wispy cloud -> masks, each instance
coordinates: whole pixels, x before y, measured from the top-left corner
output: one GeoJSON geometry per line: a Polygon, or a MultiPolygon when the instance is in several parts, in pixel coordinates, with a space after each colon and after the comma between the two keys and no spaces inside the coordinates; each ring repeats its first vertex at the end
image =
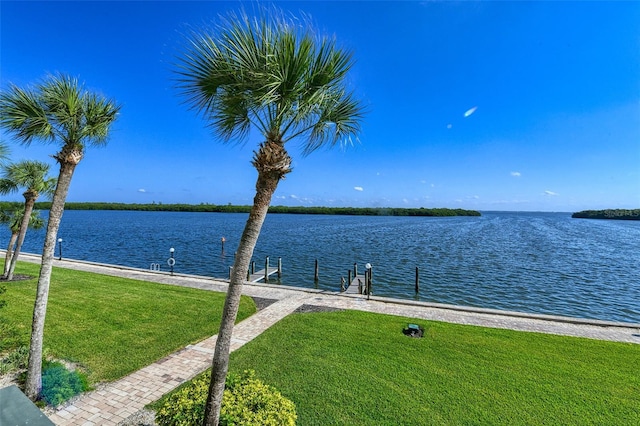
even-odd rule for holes
{"type": "Polygon", "coordinates": [[[471,108],[464,113],[464,117],[466,118],[470,116],[477,110],[477,106],[475,106],[471,108]]]}
{"type": "Polygon", "coordinates": [[[297,195],[293,194],[292,193],[289,197],[289,198],[294,199],[298,199],[299,197],[297,195]]]}
{"type": "Polygon", "coordinates": [[[357,186],[356,187],[355,185],[354,190],[358,191],[362,191],[364,190],[363,187],[357,186]]]}
{"type": "Polygon", "coordinates": [[[142,188],[137,190],[139,191],[137,192],[141,193],[145,193],[147,192],[146,189],[142,188]]]}
{"type": "Polygon", "coordinates": [[[509,174],[511,174],[511,176],[516,177],[521,177],[521,173],[517,171],[513,171],[509,174]]]}
{"type": "Polygon", "coordinates": [[[552,191],[546,190],[545,190],[543,194],[547,196],[558,196],[559,194],[552,191]]]}

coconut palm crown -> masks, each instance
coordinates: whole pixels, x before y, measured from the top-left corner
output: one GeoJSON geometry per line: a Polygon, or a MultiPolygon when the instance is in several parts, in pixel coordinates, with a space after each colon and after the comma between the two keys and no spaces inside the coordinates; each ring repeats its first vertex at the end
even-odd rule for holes
{"type": "Polygon", "coordinates": [[[316,36],[309,26],[285,17],[276,11],[265,11],[261,17],[251,19],[246,14],[232,14],[212,31],[192,34],[186,52],[178,62],[178,85],[192,108],[200,112],[214,132],[223,142],[246,141],[251,130],[257,130],[265,139],[254,153],[252,163],[258,173],[254,202],[237,249],[212,365],[211,382],[203,425],[217,425],[228,365],[231,336],[248,267],[272,197],[280,180],[291,171],[291,159],[285,147],[286,143],[294,139],[302,141],[304,155],[319,148],[352,141],[357,135],[363,115],[363,106],[346,87],[346,76],[353,63],[351,54],[337,47],[335,39],[316,36]]]}

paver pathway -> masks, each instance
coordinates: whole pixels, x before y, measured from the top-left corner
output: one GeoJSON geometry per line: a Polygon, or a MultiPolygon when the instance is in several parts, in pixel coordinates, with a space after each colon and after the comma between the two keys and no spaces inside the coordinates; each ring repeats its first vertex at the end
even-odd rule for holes
{"type": "MultiPolygon", "coordinates": [[[[91,426],[96,425],[105,426],[118,424],[148,404],[159,399],[163,395],[210,367],[216,341],[216,335],[194,345],[190,345],[99,390],[88,393],[69,405],[65,406],[49,418],[57,425],[78,425],[91,426]]],[[[231,350],[234,351],[257,336],[272,325],[297,309],[308,296],[303,293],[276,302],[236,325],[233,332],[231,350]]]]}
{"type": "MultiPolygon", "coordinates": [[[[359,295],[348,295],[316,290],[264,284],[245,284],[243,293],[250,296],[271,299],[277,301],[236,325],[233,332],[231,351],[237,349],[304,304],[344,309],[352,309],[422,319],[535,332],[540,332],[640,344],[640,324],[629,324],[503,311],[399,300],[372,296],[370,301],[359,295]]],[[[209,367],[215,346],[216,335],[201,342],[189,346],[96,391],[85,394],[71,404],[62,407],[49,418],[57,425],[116,425],[148,404],[209,367]]],[[[203,277],[184,275],[175,275],[87,262],[62,260],[54,262],[55,266],[149,281],[226,292],[227,282],[203,277]]],[[[39,262],[39,256],[21,254],[21,260],[39,262]]]]}

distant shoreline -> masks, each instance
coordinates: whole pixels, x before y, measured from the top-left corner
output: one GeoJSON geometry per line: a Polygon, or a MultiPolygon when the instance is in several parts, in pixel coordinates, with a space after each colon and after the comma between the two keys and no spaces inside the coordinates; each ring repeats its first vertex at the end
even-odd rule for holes
{"type": "MultiPolygon", "coordinates": [[[[471,216],[481,216],[480,212],[473,210],[441,208],[395,208],[389,207],[381,208],[359,207],[307,207],[271,206],[268,212],[272,214],[305,214],[328,215],[377,216],[413,216],[436,217],[471,216]]],[[[252,206],[244,205],[191,204],[172,204],[154,203],[148,204],[126,203],[88,202],[77,203],[69,202],[65,204],[65,210],[111,210],[134,211],[160,211],[183,212],[198,212],[249,213],[252,206]]],[[[23,203],[15,202],[0,202],[0,209],[7,210],[23,205],[23,203]]],[[[41,210],[49,210],[51,202],[37,202],[35,208],[41,210]]]]}
{"type": "Polygon", "coordinates": [[[577,212],[572,214],[572,218],[601,219],[618,220],[640,220],[640,209],[608,209],[606,210],[588,210],[577,212]]]}

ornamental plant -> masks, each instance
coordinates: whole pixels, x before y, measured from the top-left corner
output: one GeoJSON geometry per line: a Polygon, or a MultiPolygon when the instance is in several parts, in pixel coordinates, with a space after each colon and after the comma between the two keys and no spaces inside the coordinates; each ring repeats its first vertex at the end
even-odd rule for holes
{"type": "Polygon", "coordinates": [[[42,399],[48,404],[52,406],[57,406],[82,392],[88,390],[87,378],[77,371],[70,371],[66,369],[64,365],[56,362],[46,364],[42,376],[42,399]]]}
{"type": "MultiPolygon", "coordinates": [[[[256,378],[254,370],[246,370],[240,375],[230,374],[227,378],[222,402],[219,426],[246,426],[250,425],[293,426],[297,418],[294,403],[283,396],[279,391],[256,378]]],[[[208,393],[210,379],[206,374],[198,377],[171,395],[160,407],[156,413],[156,423],[160,426],[189,426],[202,424],[208,393]]]]}

